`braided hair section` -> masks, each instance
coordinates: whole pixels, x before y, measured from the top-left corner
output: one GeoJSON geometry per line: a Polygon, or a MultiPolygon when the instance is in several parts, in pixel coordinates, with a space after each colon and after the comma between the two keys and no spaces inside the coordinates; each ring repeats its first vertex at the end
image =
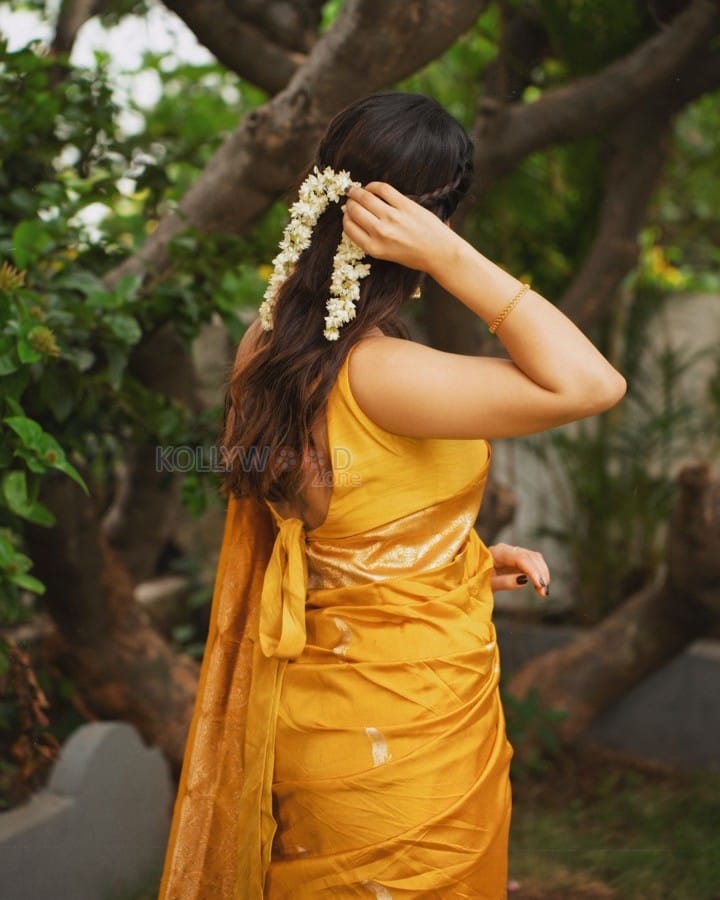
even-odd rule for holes
{"type": "Polygon", "coordinates": [[[473,149],[471,144],[464,159],[460,161],[454,177],[446,183],[430,191],[417,195],[409,195],[413,200],[422,206],[436,213],[443,221],[447,221],[454,212],[463,196],[467,193],[472,179],[473,167],[473,149]]]}

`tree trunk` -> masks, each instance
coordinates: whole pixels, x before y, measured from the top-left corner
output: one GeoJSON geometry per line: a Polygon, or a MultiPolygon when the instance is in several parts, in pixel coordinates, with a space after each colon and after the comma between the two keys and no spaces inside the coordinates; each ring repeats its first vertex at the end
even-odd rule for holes
{"type": "Polygon", "coordinates": [[[63,524],[63,529],[32,528],[28,541],[38,575],[48,586],[44,601],[57,629],[48,643],[53,657],[72,679],[90,712],[102,718],[119,718],[134,724],[147,742],[160,747],[175,771],[179,772],[197,685],[197,663],[176,651],[153,629],[148,614],[134,601],[134,581],[117,553],[110,548],[93,507],[70,480],[56,476],[45,485],[43,500],[63,524]]]}
{"type": "Polygon", "coordinates": [[[679,476],[679,491],[669,530],[666,575],[631,598],[601,623],[569,644],[531,661],[511,679],[507,690],[512,697],[521,698],[534,691],[543,707],[564,713],[558,729],[561,741],[569,744],[576,740],[598,715],[635,685],[684,649],[689,643],[705,634],[712,621],[720,618],[720,483],[711,481],[708,467],[700,465],[686,468],[679,476]]]}

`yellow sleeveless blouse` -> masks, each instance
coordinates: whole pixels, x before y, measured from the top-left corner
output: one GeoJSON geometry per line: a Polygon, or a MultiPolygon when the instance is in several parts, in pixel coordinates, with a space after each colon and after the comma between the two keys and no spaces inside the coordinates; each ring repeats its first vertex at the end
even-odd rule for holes
{"type": "Polygon", "coordinates": [[[351,394],[347,355],[327,404],[327,427],[334,482],[326,520],[309,531],[298,518],[282,518],[272,506],[245,500],[230,501],[197,703],[180,783],[160,897],[164,900],[271,900],[468,898],[498,900],[506,896],[510,791],[508,773],[512,751],[506,737],[498,690],[499,660],[492,619],[491,556],[473,529],[487,476],[489,448],[485,441],[413,439],[385,432],[364,415],[351,394]]]}

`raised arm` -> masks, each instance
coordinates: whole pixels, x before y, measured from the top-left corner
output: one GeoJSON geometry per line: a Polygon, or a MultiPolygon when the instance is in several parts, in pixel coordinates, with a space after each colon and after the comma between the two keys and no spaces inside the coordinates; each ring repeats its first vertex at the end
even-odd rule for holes
{"type": "Polygon", "coordinates": [[[617,403],[625,393],[625,380],[563,312],[479,253],[435,216],[388,185],[380,182],[351,190],[345,210],[344,228],[349,237],[373,257],[392,260],[427,273],[489,325],[497,324],[496,333],[512,358],[508,360],[443,353],[416,343],[385,337],[364,340],[352,355],[350,371],[351,386],[363,411],[383,428],[396,433],[419,437],[492,438],[510,437],[535,432],[601,412],[617,403]]]}

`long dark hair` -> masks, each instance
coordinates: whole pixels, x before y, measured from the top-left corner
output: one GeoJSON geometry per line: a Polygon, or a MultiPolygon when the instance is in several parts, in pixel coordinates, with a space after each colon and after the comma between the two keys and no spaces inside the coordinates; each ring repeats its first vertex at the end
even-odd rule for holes
{"type": "MultiPolygon", "coordinates": [[[[342,234],[342,214],[339,203],[331,203],[315,225],[311,245],[303,252],[295,268],[280,289],[274,309],[272,332],[262,332],[252,351],[235,365],[229,384],[224,442],[227,463],[226,488],[236,495],[291,501],[303,487],[307,469],[302,464],[314,450],[311,429],[323,410],[347,350],[375,326],[392,336],[408,336],[397,312],[419,284],[421,273],[392,262],[370,259],[371,273],[363,280],[355,318],[341,328],[339,340],[330,342],[323,335],[333,258],[342,234]]],[[[347,171],[358,182],[385,181],[447,221],[469,187],[472,171],[472,144],[466,132],[437,102],[425,96],[398,92],[374,94],[351,105],[332,120],[319,146],[313,165],[347,171]]]]}

